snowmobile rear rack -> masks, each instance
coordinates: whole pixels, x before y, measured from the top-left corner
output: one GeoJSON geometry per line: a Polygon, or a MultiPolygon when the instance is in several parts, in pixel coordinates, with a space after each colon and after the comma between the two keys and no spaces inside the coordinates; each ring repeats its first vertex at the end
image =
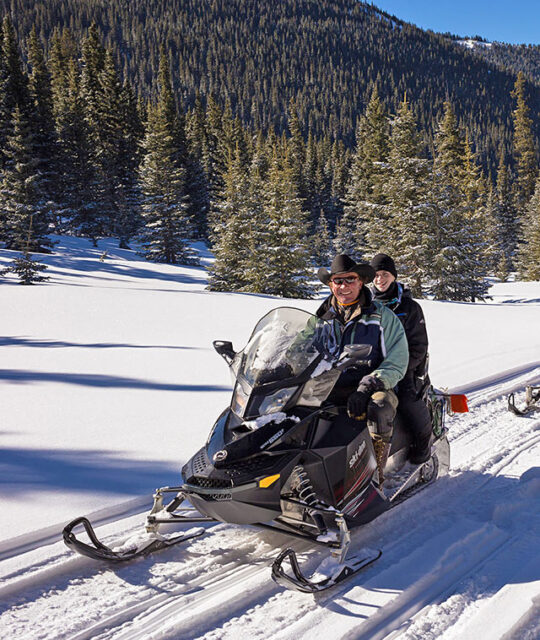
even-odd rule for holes
{"type": "Polygon", "coordinates": [[[515,404],[514,393],[509,394],[508,399],[508,410],[521,417],[535,411],[540,411],[540,407],[536,403],[540,401],[540,386],[537,387],[533,386],[527,386],[526,389],[525,401],[526,403],[524,409],[518,409],[515,404]]]}

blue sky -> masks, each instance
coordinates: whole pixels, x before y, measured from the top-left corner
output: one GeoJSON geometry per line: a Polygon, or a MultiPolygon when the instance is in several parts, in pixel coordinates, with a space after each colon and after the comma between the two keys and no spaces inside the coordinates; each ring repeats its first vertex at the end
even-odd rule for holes
{"type": "Polygon", "coordinates": [[[486,39],[517,44],[540,44],[540,0],[374,0],[373,4],[383,10],[407,22],[411,22],[421,28],[443,33],[447,32],[464,36],[480,35],[486,39]]]}

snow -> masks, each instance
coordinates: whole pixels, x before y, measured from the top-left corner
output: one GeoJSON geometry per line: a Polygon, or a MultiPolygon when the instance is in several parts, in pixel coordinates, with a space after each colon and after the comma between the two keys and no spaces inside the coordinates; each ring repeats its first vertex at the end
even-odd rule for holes
{"type": "MultiPolygon", "coordinates": [[[[272,422],[276,424],[279,424],[284,421],[288,418],[287,414],[280,412],[275,412],[267,415],[261,416],[253,420],[245,421],[241,424],[251,430],[256,430],[272,422]]],[[[301,419],[295,416],[291,416],[290,419],[294,422],[299,422],[301,419]]]]}
{"type": "Polygon", "coordinates": [[[491,48],[493,43],[489,42],[485,42],[472,39],[466,39],[464,40],[457,40],[456,42],[461,45],[467,48],[472,49],[476,47],[480,47],[491,48]]]}
{"type": "MultiPolygon", "coordinates": [[[[231,386],[227,366],[211,347],[214,339],[231,340],[236,348],[244,347],[258,318],[281,304],[314,311],[320,301],[294,301],[259,295],[207,292],[205,268],[152,264],[104,239],[96,249],[84,240],[60,236],[54,253],[45,257],[50,283],[23,288],[12,276],[1,280],[0,448],[0,636],[16,639],[202,638],[210,640],[271,638],[285,640],[319,637],[417,640],[472,638],[531,640],[540,636],[540,519],[540,412],[521,419],[506,411],[506,395],[515,390],[517,406],[523,405],[525,384],[540,384],[540,283],[494,283],[487,303],[421,302],[430,336],[430,375],[435,385],[467,393],[471,412],[450,418],[451,473],[430,488],[353,533],[350,551],[383,548],[382,558],[358,576],[317,597],[283,590],[270,579],[269,564],[281,548],[292,547],[314,572],[325,553],[310,553],[309,543],[246,526],[205,524],[206,536],[119,567],[105,567],[68,551],[59,538],[64,523],[83,513],[99,524],[98,535],[113,546],[142,537],[141,525],[154,487],[177,484],[182,463],[203,444],[214,421],[230,400],[231,386]]],[[[0,268],[13,257],[12,251],[0,250],[0,268]]],[[[198,249],[205,265],[211,258],[201,245],[198,249]]]]}

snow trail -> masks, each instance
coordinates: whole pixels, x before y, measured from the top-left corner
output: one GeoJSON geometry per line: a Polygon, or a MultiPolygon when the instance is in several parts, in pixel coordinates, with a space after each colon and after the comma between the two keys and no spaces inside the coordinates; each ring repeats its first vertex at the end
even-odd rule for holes
{"type": "MultiPolygon", "coordinates": [[[[381,559],[357,578],[316,597],[283,590],[271,581],[269,567],[279,548],[291,545],[302,558],[309,549],[308,543],[270,532],[258,532],[254,528],[220,524],[209,527],[205,538],[117,568],[106,568],[51,545],[43,557],[2,581],[0,627],[9,628],[12,639],[98,640],[154,638],[200,638],[206,640],[262,637],[268,634],[269,620],[276,640],[310,638],[314,627],[337,638],[403,638],[458,638],[469,637],[469,630],[480,628],[498,602],[522,602],[508,607],[501,625],[508,634],[522,627],[534,629],[534,602],[540,597],[538,565],[527,562],[527,551],[538,546],[538,518],[530,507],[540,492],[540,476],[530,465],[540,452],[540,417],[517,418],[505,410],[505,397],[492,398],[495,388],[487,387],[473,399],[474,412],[449,419],[453,466],[451,474],[354,533],[351,552],[361,547],[379,545],[385,550],[381,559]],[[513,573],[507,569],[509,562],[516,568],[513,573]],[[501,570],[508,582],[501,583],[501,570]]],[[[109,536],[126,536],[136,529],[139,516],[132,516],[103,527],[109,536]]],[[[307,565],[319,562],[325,552],[313,551],[307,565]]]]}

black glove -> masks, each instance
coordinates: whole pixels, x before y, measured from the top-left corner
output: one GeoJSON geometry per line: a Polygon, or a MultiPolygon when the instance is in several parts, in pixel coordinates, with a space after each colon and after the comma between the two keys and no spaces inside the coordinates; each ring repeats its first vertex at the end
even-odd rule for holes
{"type": "Polygon", "coordinates": [[[368,402],[372,394],[379,390],[384,389],[384,383],[378,378],[374,376],[365,376],[360,383],[357,391],[351,394],[348,399],[347,406],[347,410],[350,417],[361,420],[365,419],[368,402]]]}
{"type": "Polygon", "coordinates": [[[347,410],[349,417],[361,420],[366,418],[367,405],[371,396],[371,393],[364,391],[355,391],[349,397],[347,403],[347,410]]]}

